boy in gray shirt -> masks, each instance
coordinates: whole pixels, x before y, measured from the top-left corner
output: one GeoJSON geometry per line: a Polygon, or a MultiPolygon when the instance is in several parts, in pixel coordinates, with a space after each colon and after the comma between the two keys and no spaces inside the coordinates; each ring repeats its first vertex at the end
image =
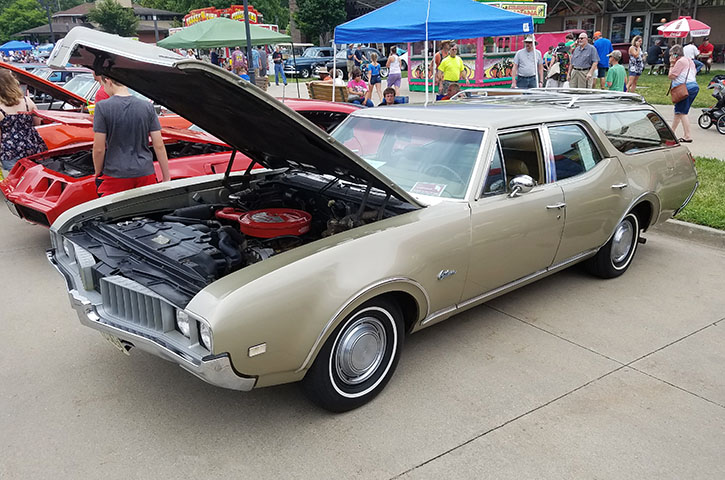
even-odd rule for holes
{"type": "Polygon", "coordinates": [[[111,97],[98,103],[95,107],[93,128],[94,132],[93,158],[98,196],[107,195],[157,182],[153,161],[153,156],[149,147],[149,135],[162,173],[162,181],[168,181],[170,177],[168,165],[168,159],[164,144],[159,121],[152,104],[132,96],[126,87],[107,77],[101,77],[103,87],[111,97]]]}

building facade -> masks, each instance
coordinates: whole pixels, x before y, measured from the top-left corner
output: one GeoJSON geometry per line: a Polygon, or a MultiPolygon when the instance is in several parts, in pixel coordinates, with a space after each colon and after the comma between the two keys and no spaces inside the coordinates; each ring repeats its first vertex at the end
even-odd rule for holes
{"type": "MultiPolygon", "coordinates": [[[[134,13],[139,19],[136,35],[140,41],[148,43],[155,43],[157,30],[160,40],[168,36],[169,28],[173,26],[174,21],[181,21],[184,14],[162,10],[143,7],[132,3],[128,0],[122,0],[118,2],[128,8],[132,8],[134,13]]],[[[70,9],[52,14],[52,25],[43,25],[21,32],[23,36],[38,40],[51,40],[51,31],[56,40],[63,37],[75,26],[83,26],[91,28],[96,27],[87,20],[87,15],[94,6],[94,3],[84,3],[70,9]]]]}

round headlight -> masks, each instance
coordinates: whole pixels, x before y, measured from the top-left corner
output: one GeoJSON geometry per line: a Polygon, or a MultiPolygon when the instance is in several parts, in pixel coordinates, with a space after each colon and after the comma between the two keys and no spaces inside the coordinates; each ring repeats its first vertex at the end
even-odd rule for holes
{"type": "Polygon", "coordinates": [[[176,317],[176,324],[178,329],[182,334],[188,338],[190,337],[190,320],[188,314],[182,310],[177,310],[176,317]]]}
{"type": "Polygon", "coordinates": [[[199,332],[201,341],[204,347],[211,352],[212,350],[212,336],[210,327],[204,323],[200,321],[200,327],[199,332]]]}

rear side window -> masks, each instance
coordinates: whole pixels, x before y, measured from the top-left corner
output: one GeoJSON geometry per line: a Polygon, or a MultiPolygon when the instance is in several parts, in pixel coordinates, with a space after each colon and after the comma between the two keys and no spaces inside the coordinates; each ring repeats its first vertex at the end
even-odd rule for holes
{"type": "Polygon", "coordinates": [[[593,119],[604,132],[615,147],[621,152],[628,154],[633,154],[647,149],[669,147],[677,145],[676,139],[664,120],[655,112],[648,110],[639,110],[637,111],[628,111],[601,113],[592,114],[593,119]]]}
{"type": "Polygon", "coordinates": [[[549,127],[549,133],[553,150],[555,164],[556,178],[560,180],[574,176],[592,169],[601,159],[596,149],[587,135],[582,128],[576,125],[561,125],[549,127]]]}

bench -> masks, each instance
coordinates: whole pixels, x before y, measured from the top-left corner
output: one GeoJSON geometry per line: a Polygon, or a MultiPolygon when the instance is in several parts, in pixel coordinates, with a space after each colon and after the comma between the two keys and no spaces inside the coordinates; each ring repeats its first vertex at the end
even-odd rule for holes
{"type": "Polygon", "coordinates": [[[318,82],[313,81],[306,83],[310,100],[311,99],[324,100],[331,101],[333,88],[335,89],[335,102],[347,102],[349,95],[348,90],[346,86],[334,86],[330,83],[318,82]]]}

